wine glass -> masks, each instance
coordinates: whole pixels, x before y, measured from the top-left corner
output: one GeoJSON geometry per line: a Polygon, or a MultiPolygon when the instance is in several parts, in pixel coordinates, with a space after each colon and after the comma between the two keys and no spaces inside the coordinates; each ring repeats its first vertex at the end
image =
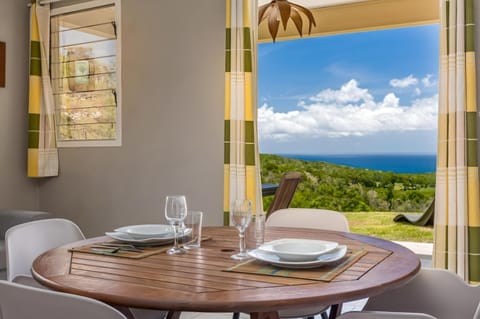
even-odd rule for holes
{"type": "Polygon", "coordinates": [[[185,253],[185,249],[178,247],[178,227],[182,226],[184,220],[187,215],[187,208],[186,199],[184,195],[177,195],[173,196],[167,196],[166,199],[165,212],[165,216],[169,223],[172,225],[174,233],[174,246],[166,252],[168,254],[181,254],[185,253]]]}
{"type": "Polygon", "coordinates": [[[233,200],[230,215],[230,219],[231,225],[235,226],[239,231],[239,235],[240,241],[239,245],[240,249],[239,253],[231,256],[232,259],[240,260],[244,259],[249,258],[247,254],[246,248],[245,237],[245,231],[249,224],[252,218],[252,214],[251,203],[249,200],[233,200]]]}

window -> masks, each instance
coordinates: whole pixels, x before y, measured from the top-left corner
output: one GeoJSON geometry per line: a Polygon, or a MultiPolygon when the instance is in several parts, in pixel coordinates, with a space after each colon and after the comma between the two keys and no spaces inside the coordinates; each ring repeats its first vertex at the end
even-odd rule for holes
{"type": "Polygon", "coordinates": [[[66,7],[52,9],[51,24],[51,54],[50,67],[56,114],[57,142],[59,147],[96,146],[121,146],[120,109],[119,31],[118,19],[119,15],[118,4],[114,1],[96,0],[66,7]]]}
{"type": "MultiPolygon", "coordinates": [[[[305,176],[297,191],[291,206],[323,208],[344,212],[351,225],[352,231],[395,240],[433,242],[433,228],[393,224],[393,218],[400,212],[429,212],[435,189],[435,155],[437,140],[436,130],[438,103],[438,56],[439,48],[438,1],[385,0],[363,2],[312,9],[317,22],[310,38],[300,39],[291,20],[287,31],[281,30],[277,36],[277,43],[263,43],[258,46],[259,77],[258,116],[259,146],[261,153],[262,183],[276,183],[285,170],[302,171],[305,176]],[[318,162],[327,162],[360,168],[355,170],[341,166],[337,167],[318,162]]],[[[271,42],[265,21],[259,28],[259,41],[271,42]]],[[[336,0],[310,0],[310,4],[332,2],[336,0]]],[[[269,199],[263,202],[268,207],[269,199]]]]}

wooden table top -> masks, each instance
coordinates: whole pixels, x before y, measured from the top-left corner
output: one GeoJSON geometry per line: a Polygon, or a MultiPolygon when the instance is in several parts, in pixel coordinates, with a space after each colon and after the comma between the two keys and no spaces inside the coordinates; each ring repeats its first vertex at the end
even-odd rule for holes
{"type": "Polygon", "coordinates": [[[232,227],[205,227],[203,233],[212,239],[202,242],[202,248],[180,255],[169,255],[162,253],[140,259],[133,259],[76,252],[69,252],[68,248],[106,240],[106,236],[94,238],[51,250],[38,257],[34,262],[32,269],[33,276],[41,283],[53,289],[86,296],[116,305],[177,311],[221,312],[242,312],[251,313],[253,318],[276,318],[276,315],[254,316],[259,313],[274,313],[282,309],[300,308],[317,304],[337,304],[342,302],[371,296],[404,284],[420,270],[420,259],[411,251],[395,243],[377,238],[355,234],[320,230],[273,227],[267,228],[265,236],[266,241],[282,238],[303,238],[329,240],[345,244],[350,248],[364,248],[369,252],[330,282],[302,279],[230,272],[223,271],[239,262],[229,258],[238,247],[238,231],[232,227]]]}

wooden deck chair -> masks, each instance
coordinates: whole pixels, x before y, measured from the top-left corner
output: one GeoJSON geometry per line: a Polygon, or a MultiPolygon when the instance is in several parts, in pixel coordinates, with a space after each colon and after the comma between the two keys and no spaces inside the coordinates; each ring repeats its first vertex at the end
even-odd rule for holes
{"type": "Polygon", "coordinates": [[[271,213],[277,210],[281,209],[288,208],[293,198],[295,192],[297,188],[298,184],[301,180],[302,174],[298,172],[288,172],[283,176],[275,193],[273,200],[270,205],[267,212],[266,218],[268,218],[271,213]]]}
{"type": "Polygon", "coordinates": [[[395,216],[394,219],[395,222],[404,222],[412,224],[418,226],[433,226],[434,220],[434,214],[435,200],[433,200],[429,207],[421,214],[416,214],[402,213],[395,216]]]}

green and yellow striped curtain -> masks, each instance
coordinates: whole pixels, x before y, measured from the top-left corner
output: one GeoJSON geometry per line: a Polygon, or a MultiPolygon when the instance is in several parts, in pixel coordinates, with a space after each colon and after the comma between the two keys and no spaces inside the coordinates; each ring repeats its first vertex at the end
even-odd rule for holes
{"type": "Polygon", "coordinates": [[[45,177],[58,175],[58,152],[56,147],[54,113],[54,102],[49,73],[49,36],[50,10],[48,5],[37,5],[34,0],[32,4],[30,14],[30,63],[29,86],[29,97],[28,116],[29,120],[28,133],[28,164],[27,173],[29,177],[45,177]]]}
{"type": "Polygon", "coordinates": [[[473,283],[480,283],[480,239],[479,172],[478,153],[479,149],[478,132],[478,112],[476,96],[477,92],[475,59],[474,40],[474,0],[440,0],[441,27],[440,51],[438,151],[436,186],[435,229],[433,260],[434,267],[447,269],[457,273],[467,281],[473,283]]]}
{"type": "Polygon", "coordinates": [[[262,202],[257,133],[257,71],[256,54],[257,32],[257,0],[226,0],[226,58],[225,85],[225,125],[224,148],[224,224],[228,226],[229,220],[230,203],[236,199],[249,199],[252,203],[252,208],[255,213],[262,211],[262,202]]]}

